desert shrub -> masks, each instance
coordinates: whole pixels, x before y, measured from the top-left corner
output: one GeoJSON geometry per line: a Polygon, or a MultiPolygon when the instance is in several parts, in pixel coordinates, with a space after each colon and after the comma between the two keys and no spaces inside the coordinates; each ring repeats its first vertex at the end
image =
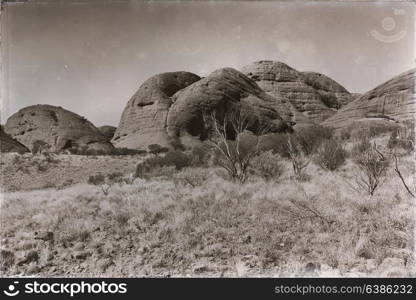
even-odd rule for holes
{"type": "Polygon", "coordinates": [[[110,173],[107,177],[110,183],[120,183],[124,181],[123,174],[119,172],[113,172],[115,173],[110,173]]]}
{"type": "Polygon", "coordinates": [[[387,146],[391,150],[400,148],[404,150],[408,153],[414,151],[414,140],[410,138],[400,138],[400,135],[398,131],[393,131],[390,135],[387,146]]]}
{"type": "Polygon", "coordinates": [[[274,153],[276,153],[285,158],[289,158],[289,154],[287,148],[288,137],[287,134],[283,133],[273,133],[275,134],[270,134],[262,136],[261,139],[261,143],[260,147],[261,151],[267,151],[271,150],[274,153]]]}
{"type": "Polygon", "coordinates": [[[240,103],[227,112],[216,115],[216,111],[209,113],[203,114],[204,123],[207,134],[208,140],[214,160],[213,162],[226,171],[230,179],[244,183],[249,175],[248,172],[252,159],[259,153],[261,141],[260,136],[270,131],[270,124],[265,123],[249,106],[240,103]]]}
{"type": "Polygon", "coordinates": [[[49,149],[49,144],[41,140],[35,140],[32,144],[32,154],[39,154],[49,149]]]}
{"type": "Polygon", "coordinates": [[[301,151],[303,151],[306,155],[310,155],[316,152],[317,150],[324,141],[333,138],[333,130],[329,128],[318,125],[313,125],[311,126],[307,126],[300,128],[296,130],[294,135],[293,142],[299,145],[301,151]]]}
{"type": "Polygon", "coordinates": [[[93,175],[89,177],[87,182],[92,185],[97,185],[104,184],[105,182],[105,176],[102,174],[96,174],[98,175],[93,175]]]}
{"type": "Polygon", "coordinates": [[[366,152],[372,147],[369,137],[365,135],[363,135],[359,140],[354,143],[352,148],[351,151],[351,157],[353,158],[360,155],[361,154],[366,152]]]}
{"type": "Polygon", "coordinates": [[[173,165],[179,170],[190,165],[191,161],[191,158],[187,155],[180,151],[177,150],[169,152],[163,157],[164,165],[168,166],[173,165]]]}
{"type": "Polygon", "coordinates": [[[371,195],[375,194],[376,189],[383,184],[390,164],[389,158],[380,152],[377,148],[376,144],[372,144],[368,149],[360,153],[357,153],[353,159],[354,163],[358,169],[356,179],[356,183],[358,188],[367,192],[371,195]]]}
{"type": "Polygon", "coordinates": [[[174,139],[170,141],[170,144],[174,150],[178,150],[183,151],[185,150],[185,147],[179,139],[174,139]]]}
{"type": "Polygon", "coordinates": [[[169,149],[165,147],[163,147],[157,144],[150,144],[148,147],[149,153],[156,155],[163,153],[165,153],[169,151],[169,149]]]}
{"type": "Polygon", "coordinates": [[[44,172],[48,170],[48,169],[47,165],[40,163],[38,163],[37,166],[37,170],[40,172],[44,172]]]}
{"type": "Polygon", "coordinates": [[[339,141],[335,140],[328,140],[323,143],[318,149],[315,160],[318,165],[324,169],[328,170],[333,171],[345,163],[346,157],[346,152],[342,145],[341,145],[339,141]]]}
{"type": "Polygon", "coordinates": [[[249,135],[244,136],[239,136],[239,141],[232,141],[228,140],[219,142],[211,148],[213,158],[212,161],[213,165],[218,166],[226,170],[229,176],[233,180],[237,180],[243,183],[247,178],[252,161],[259,151],[258,144],[258,137],[249,135]]]}
{"type": "Polygon", "coordinates": [[[174,179],[178,180],[183,183],[188,184],[193,187],[202,185],[203,183],[209,179],[210,175],[209,169],[207,168],[199,168],[192,167],[188,168],[185,168],[176,174],[174,175],[174,179]]]}
{"type": "Polygon", "coordinates": [[[147,153],[147,151],[138,149],[120,148],[114,148],[110,153],[110,155],[120,156],[127,155],[141,155],[147,153]]]}
{"type": "Polygon", "coordinates": [[[270,149],[269,151],[263,152],[254,158],[251,165],[251,171],[256,175],[263,178],[268,181],[271,180],[277,180],[283,173],[284,169],[281,160],[280,156],[278,154],[274,154],[270,149]]]}
{"type": "Polygon", "coordinates": [[[288,155],[289,153],[289,158],[291,162],[294,175],[295,179],[299,181],[305,181],[309,180],[310,177],[305,173],[306,167],[310,164],[310,160],[304,152],[300,150],[302,146],[294,141],[290,135],[288,135],[288,139],[286,144],[288,155]]]}
{"type": "Polygon", "coordinates": [[[209,147],[206,145],[201,145],[203,146],[199,146],[193,147],[190,154],[191,158],[191,165],[194,166],[204,166],[208,164],[211,155],[210,154],[209,147]]]}
{"type": "Polygon", "coordinates": [[[345,141],[350,139],[351,137],[351,133],[349,129],[347,128],[345,128],[341,130],[339,136],[341,140],[345,141]]]}
{"type": "Polygon", "coordinates": [[[137,165],[136,170],[135,176],[142,178],[152,173],[155,174],[155,169],[159,168],[168,167],[173,167],[177,170],[179,170],[190,165],[191,163],[191,158],[183,152],[175,150],[177,151],[172,151],[168,153],[164,156],[157,156],[151,157],[142,162],[137,165]]]}

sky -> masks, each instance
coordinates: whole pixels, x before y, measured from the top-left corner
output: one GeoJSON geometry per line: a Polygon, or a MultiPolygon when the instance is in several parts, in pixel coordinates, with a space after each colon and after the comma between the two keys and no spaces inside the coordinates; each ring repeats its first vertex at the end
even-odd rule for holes
{"type": "Polygon", "coordinates": [[[157,73],[173,71],[188,71],[204,76],[218,68],[231,67],[238,69],[257,60],[274,60],[281,61],[300,71],[314,71],[323,73],[337,81],[351,92],[365,92],[391,78],[415,66],[415,5],[404,2],[317,2],[235,1],[225,2],[205,1],[36,1],[24,3],[7,3],[1,15],[2,38],[1,123],[18,110],[28,105],[45,104],[60,106],[86,117],[97,126],[106,125],[117,126],[126,103],[144,81],[157,73]]]}

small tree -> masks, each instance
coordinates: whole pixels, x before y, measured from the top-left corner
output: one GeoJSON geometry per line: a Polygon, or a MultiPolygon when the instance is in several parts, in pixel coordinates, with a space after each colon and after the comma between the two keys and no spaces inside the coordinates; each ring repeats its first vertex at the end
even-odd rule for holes
{"type": "Polygon", "coordinates": [[[248,175],[248,171],[253,159],[259,152],[260,139],[259,136],[267,131],[267,126],[262,126],[260,118],[249,111],[240,107],[238,107],[230,112],[226,113],[222,117],[218,117],[215,112],[204,116],[206,126],[208,126],[207,131],[211,131],[208,135],[208,141],[217,154],[217,162],[220,167],[224,168],[232,179],[242,183],[246,181],[248,175]],[[257,125],[257,130],[254,130],[254,135],[249,138],[242,140],[243,133],[250,128],[255,127],[252,125],[257,125]]]}
{"type": "Polygon", "coordinates": [[[371,195],[373,195],[377,188],[383,184],[385,179],[390,162],[385,155],[382,154],[377,148],[375,142],[373,145],[364,151],[353,158],[353,161],[358,168],[359,172],[357,174],[356,182],[358,187],[363,190],[367,192],[371,195]]]}

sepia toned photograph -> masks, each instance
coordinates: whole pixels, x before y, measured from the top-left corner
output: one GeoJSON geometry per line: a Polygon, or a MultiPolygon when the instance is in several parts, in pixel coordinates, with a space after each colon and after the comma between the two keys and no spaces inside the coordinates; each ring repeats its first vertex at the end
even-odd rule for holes
{"type": "Polygon", "coordinates": [[[281,278],[326,277],[343,278],[391,277],[415,278],[415,111],[415,3],[411,1],[184,1],[74,1],[2,1],[1,12],[0,251],[0,276],[17,278],[165,278],[170,277],[281,278]]]}

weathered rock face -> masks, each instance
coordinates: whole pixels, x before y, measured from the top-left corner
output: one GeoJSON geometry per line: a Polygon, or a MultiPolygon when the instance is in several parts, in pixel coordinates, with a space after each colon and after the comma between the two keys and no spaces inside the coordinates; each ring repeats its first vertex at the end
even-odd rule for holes
{"type": "Polygon", "coordinates": [[[0,152],[11,152],[24,153],[30,151],[26,147],[17,141],[12,138],[1,129],[0,130],[0,152]]]}
{"type": "Polygon", "coordinates": [[[206,136],[203,116],[214,111],[218,117],[234,110],[238,107],[242,107],[250,112],[249,114],[253,116],[263,124],[254,124],[249,130],[255,131],[260,127],[267,127],[269,131],[276,132],[288,130],[290,126],[279,114],[273,107],[276,99],[265,93],[257,84],[242,73],[231,68],[223,68],[215,71],[208,76],[180,91],[175,94],[172,99],[173,103],[169,111],[167,119],[167,131],[170,138],[173,139],[179,138],[183,144],[189,145],[197,141],[203,140],[206,136]]]}
{"type": "Polygon", "coordinates": [[[136,149],[141,149],[146,150],[148,145],[153,144],[158,144],[162,146],[169,146],[169,139],[166,129],[166,122],[168,111],[172,103],[171,97],[178,91],[199,80],[200,76],[187,72],[172,72],[155,75],[144,82],[136,93],[128,102],[121,117],[120,123],[115,133],[112,141],[115,146],[136,149]]]}
{"type": "Polygon", "coordinates": [[[354,122],[366,120],[369,121],[383,119],[398,122],[413,121],[416,112],[415,99],[415,75],[416,69],[413,69],[399,75],[371,90],[339,110],[336,114],[321,124],[338,129],[346,128],[354,122]]]}
{"type": "Polygon", "coordinates": [[[227,68],[215,71],[207,77],[202,79],[195,74],[184,72],[165,73],[154,76],[141,85],[138,91],[127,104],[116,132],[112,141],[118,147],[123,147],[135,149],[145,149],[151,144],[158,144],[165,147],[170,147],[179,141],[188,147],[197,144],[206,137],[203,115],[207,113],[216,112],[218,117],[239,105],[243,106],[251,112],[261,115],[261,120],[267,123],[272,131],[282,130],[288,126],[273,107],[276,100],[271,96],[262,91],[255,83],[243,74],[233,69],[227,68]]]}
{"type": "Polygon", "coordinates": [[[59,107],[48,105],[34,105],[22,109],[10,117],[5,124],[5,132],[31,150],[34,141],[39,140],[47,143],[50,147],[50,151],[58,151],[71,148],[82,148],[98,150],[106,152],[111,151],[113,147],[93,124],[84,118],[74,113],[59,107]]]}
{"type": "Polygon", "coordinates": [[[113,126],[106,125],[96,128],[108,139],[106,140],[110,142],[114,136],[114,134],[117,128],[113,126]]]}
{"type": "Polygon", "coordinates": [[[242,68],[242,72],[257,83],[266,92],[278,99],[277,106],[286,107],[283,109],[291,111],[292,119],[298,124],[307,125],[311,123],[319,123],[331,116],[335,113],[337,108],[343,104],[348,102],[351,96],[344,88],[334,81],[326,76],[318,73],[306,72],[302,73],[281,62],[273,61],[257,61],[242,68]]]}
{"type": "Polygon", "coordinates": [[[304,82],[315,89],[315,91],[321,96],[321,100],[327,107],[338,109],[352,101],[355,97],[345,89],[345,88],[335,81],[327,76],[320,73],[314,72],[302,72],[304,82]]]}

